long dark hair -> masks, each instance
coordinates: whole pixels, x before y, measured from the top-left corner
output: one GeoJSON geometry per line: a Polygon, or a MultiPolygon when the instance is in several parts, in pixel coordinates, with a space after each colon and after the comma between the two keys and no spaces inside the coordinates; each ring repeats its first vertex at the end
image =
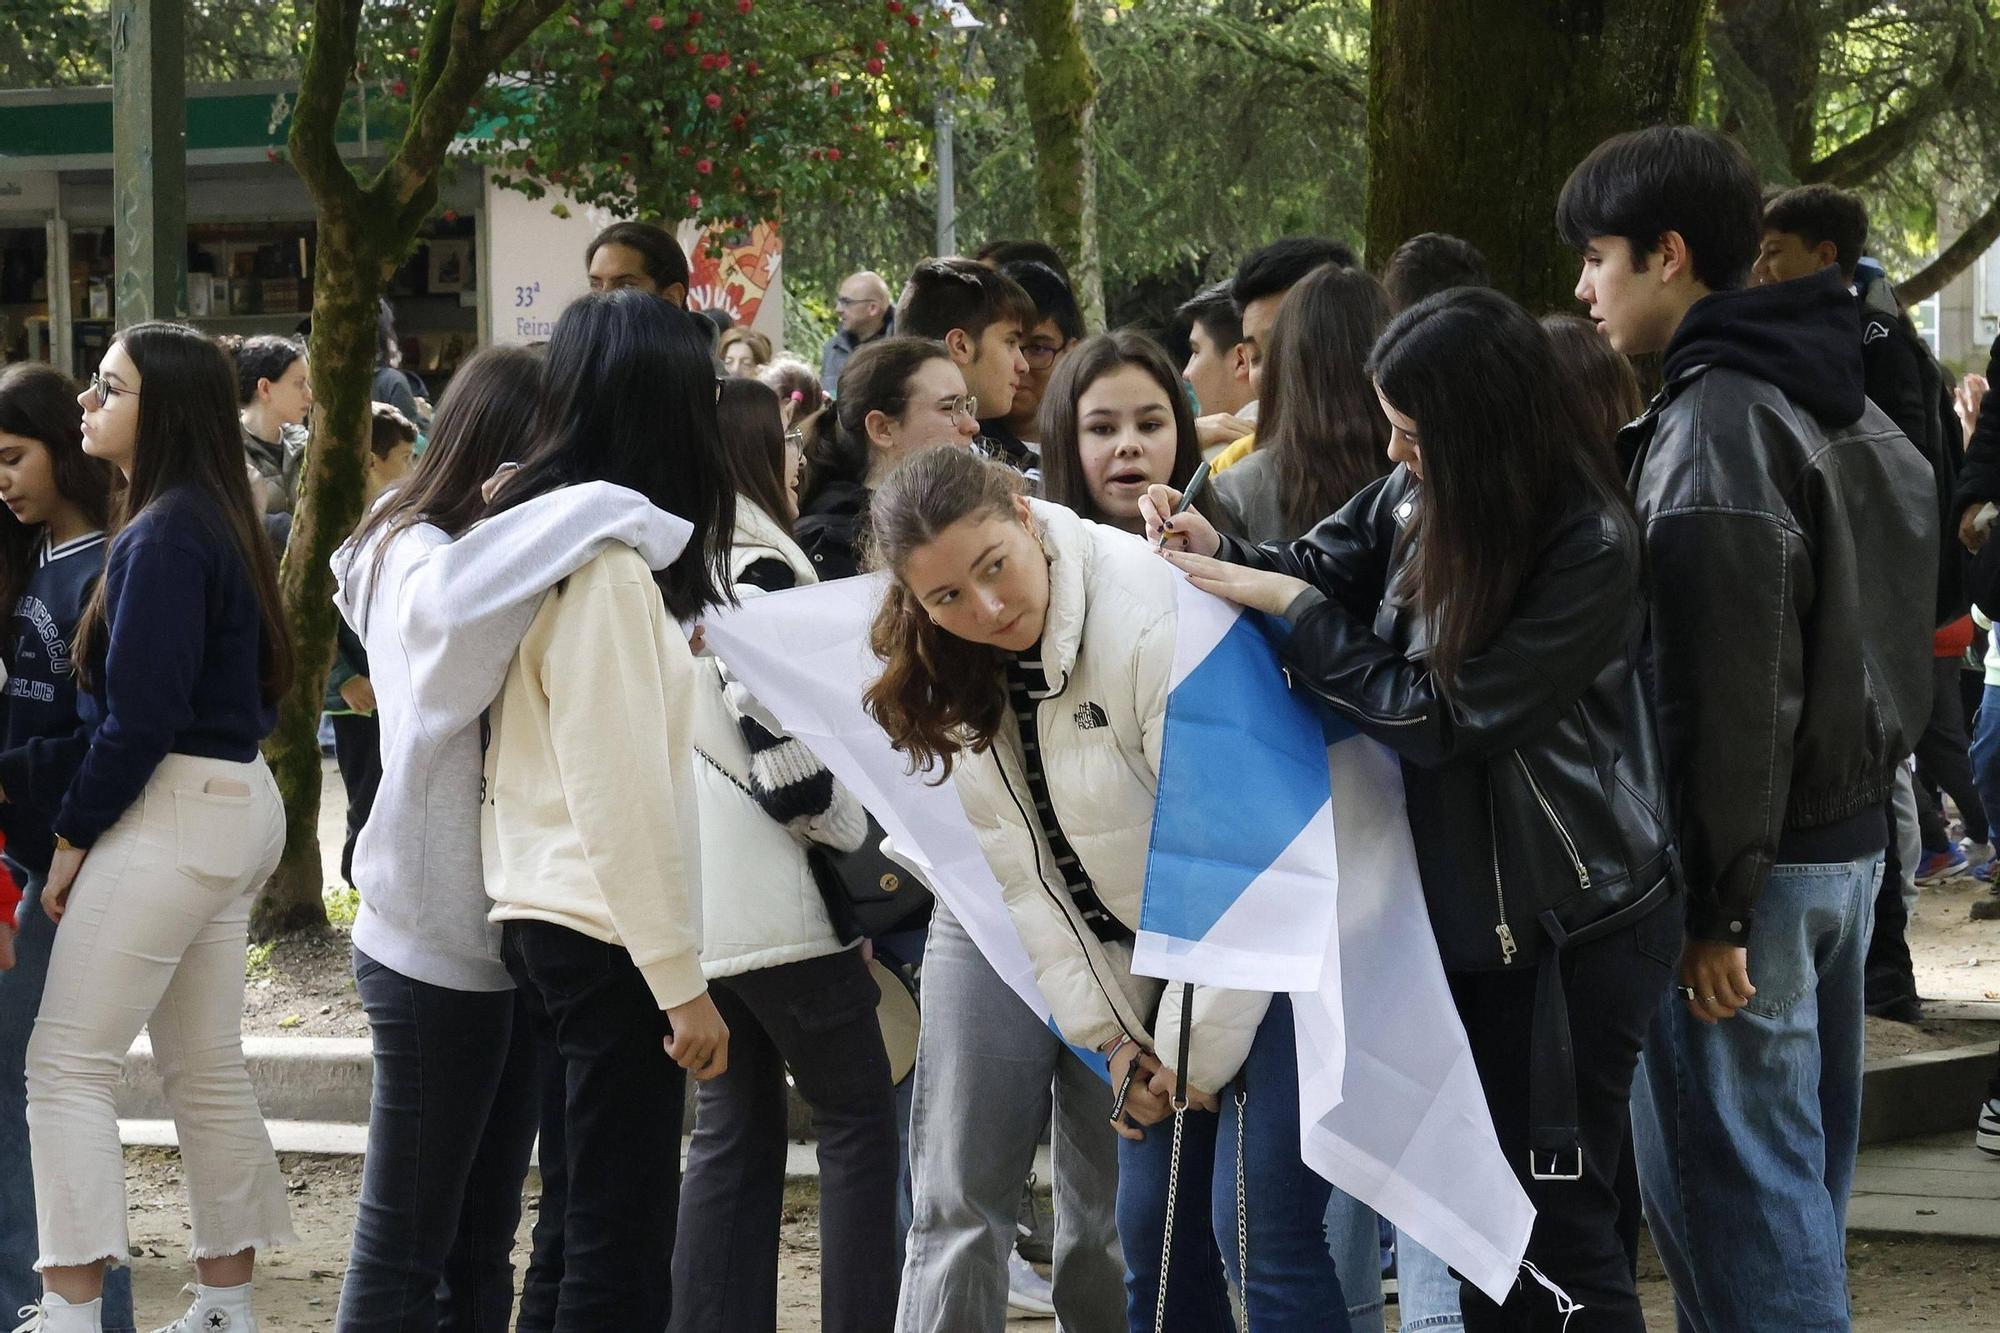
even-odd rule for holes
{"type": "MultiPolygon", "coordinates": [[[[100,531],[108,526],[116,470],[108,463],[82,452],[77,387],[64,374],[47,364],[28,362],[0,369],[0,433],[36,440],[49,452],[55,490],[100,531]]],[[[43,537],[42,526],[24,524],[0,506],[0,616],[10,616],[34,571],[37,549],[43,537]]]]}
{"type": "Polygon", "coordinates": [[[1390,405],[1415,421],[1425,474],[1406,539],[1415,546],[1406,581],[1391,593],[1420,612],[1431,627],[1430,668],[1448,691],[1460,666],[1484,646],[1509,616],[1517,592],[1567,508],[1582,495],[1636,527],[1628,499],[1606,451],[1589,439],[1568,402],[1549,335],[1520,306],[1492,289],[1456,288],[1426,299],[1395,318],[1373,351],[1368,368],[1390,405]]]}
{"type": "Polygon", "coordinates": [[[1363,270],[1326,264],[1314,270],[1284,298],[1272,327],[1261,380],[1258,450],[1272,452],[1284,520],[1291,531],[1303,533],[1345,504],[1349,498],[1391,469],[1386,453],[1390,432],[1366,369],[1371,348],[1389,321],[1388,297],[1378,281],[1363,270]]]}
{"type": "Polygon", "coordinates": [[[530,439],[542,392],[542,357],[538,351],[523,347],[491,346],[478,351],[459,368],[437,406],[427,444],[410,474],[362,520],[350,543],[357,553],[380,534],[373,562],[376,572],[392,539],[403,530],[424,521],[456,539],[486,511],[481,485],[504,463],[518,460],[530,439]]]}
{"type": "MultiPolygon", "coordinates": [[[[243,457],[233,366],[225,351],[205,335],[186,325],[151,320],[126,329],[117,339],[141,375],[135,449],[129,481],[113,514],[110,530],[114,536],[170,488],[185,486],[205,494],[220,516],[226,540],[241,561],[258,603],[262,630],[259,657],[262,701],[272,706],[288,691],[294,675],[293,646],[278,591],[276,558],[255,510],[243,457]]],[[[91,687],[92,661],[107,630],[104,581],[99,581],[82,616],[74,656],[86,687],[91,687]]]]}
{"type": "Polygon", "coordinates": [[[951,354],[941,341],[908,337],[879,338],[856,350],[846,362],[837,384],[833,429],[823,429],[809,461],[801,508],[809,511],[827,487],[838,482],[862,487],[868,478],[872,448],[866,431],[867,416],[875,410],[900,419],[908,403],[908,383],[922,366],[935,359],[951,360],[951,354]]]}
{"type": "Polygon", "coordinates": [[[788,527],[796,517],[784,472],[784,430],[778,396],[771,388],[753,379],[728,378],[723,381],[717,404],[718,425],[729,471],[737,496],[752,501],[778,523],[788,527]]]}
{"type": "Polygon", "coordinates": [[[948,778],[958,753],[984,751],[999,732],[1008,704],[1000,649],[961,639],[935,626],[916,594],[902,583],[899,569],[911,553],[963,518],[1013,516],[1022,481],[1014,470],[961,449],[941,448],[922,451],[901,463],[870,499],[871,566],[897,573],[871,626],[870,644],[885,670],[863,693],[864,706],[916,771],[936,762],[941,769],[937,782],[948,778]]]}
{"type": "Polygon", "coordinates": [[[487,512],[500,513],[532,498],[570,484],[602,479],[626,487],[693,526],[688,551],[654,576],[669,611],[678,619],[690,619],[706,606],[731,599],[726,558],[734,522],[734,496],[720,442],[716,416],[717,385],[709,337],[692,316],[655,296],[630,288],[589,293],[573,301],[561,314],[547,348],[544,392],[532,442],[522,457],[520,470],[499,493],[487,512]]]}
{"type": "Polygon", "coordinates": [[[1176,490],[1184,487],[1202,461],[1195,423],[1182,382],[1163,349],[1143,333],[1127,329],[1091,336],[1071,350],[1058,364],[1042,400],[1039,421],[1042,443],[1043,496],[1085,517],[1109,523],[1113,519],[1099,511],[1091,495],[1080,455],[1080,399],[1097,380],[1126,366],[1139,367],[1157,383],[1171,407],[1176,435],[1174,460],[1169,482],[1176,490]]]}
{"type": "Polygon", "coordinates": [[[1575,315],[1548,315],[1540,322],[1550,336],[1560,376],[1590,440],[1615,461],[1614,441],[1619,431],[1642,413],[1644,401],[1637,376],[1629,360],[1610,346],[1591,321],[1575,315]]]}

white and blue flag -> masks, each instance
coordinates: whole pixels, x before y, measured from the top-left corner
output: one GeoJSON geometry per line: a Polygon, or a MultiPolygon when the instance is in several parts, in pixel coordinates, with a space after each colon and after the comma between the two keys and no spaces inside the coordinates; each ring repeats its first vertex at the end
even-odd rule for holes
{"type": "MultiPolygon", "coordinates": [[[[1534,1211],[1501,1154],[1428,922],[1405,813],[1400,766],[1385,748],[1326,718],[1291,692],[1258,618],[1183,584],[1145,895],[1134,956],[1135,970],[1164,979],[1293,995],[1298,1047],[1303,1159],[1323,1177],[1372,1206],[1498,1301],[1516,1284],[1534,1211]]],[[[772,713],[878,816],[894,846],[952,910],[992,966],[1045,1023],[1051,1018],[1029,959],[954,791],[912,774],[861,705],[862,690],[881,672],[866,639],[887,580],[880,574],[764,596],[705,619],[706,640],[772,713]]]]}

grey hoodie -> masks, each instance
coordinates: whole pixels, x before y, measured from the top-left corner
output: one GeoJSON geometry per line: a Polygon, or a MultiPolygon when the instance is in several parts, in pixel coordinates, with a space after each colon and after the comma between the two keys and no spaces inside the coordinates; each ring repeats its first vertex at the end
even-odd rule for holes
{"type": "Polygon", "coordinates": [[[407,977],[458,991],[498,991],[513,986],[499,956],[499,926],[489,923],[481,854],[482,715],[498,694],[506,672],[547,591],[615,542],[634,547],[656,571],[680,556],[693,532],[690,524],[653,506],[634,490],[594,481],[553,491],[478,524],[455,542],[427,523],[401,530],[376,557],[379,540],[343,545],[333,556],[337,609],[366,645],[381,731],[382,776],[371,815],[357,842],[352,871],[362,898],[352,937],[360,951],[407,977]]]}

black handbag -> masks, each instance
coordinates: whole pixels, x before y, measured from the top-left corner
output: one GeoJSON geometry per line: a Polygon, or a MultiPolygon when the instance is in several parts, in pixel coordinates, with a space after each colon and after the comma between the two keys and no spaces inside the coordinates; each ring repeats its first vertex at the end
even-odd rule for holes
{"type": "Polygon", "coordinates": [[[807,861],[833,924],[843,943],[862,936],[873,937],[915,928],[927,921],[935,901],[931,891],[918,877],[880,851],[886,833],[872,815],[868,816],[868,833],[855,852],[842,852],[815,842],[807,847],[807,861]]]}

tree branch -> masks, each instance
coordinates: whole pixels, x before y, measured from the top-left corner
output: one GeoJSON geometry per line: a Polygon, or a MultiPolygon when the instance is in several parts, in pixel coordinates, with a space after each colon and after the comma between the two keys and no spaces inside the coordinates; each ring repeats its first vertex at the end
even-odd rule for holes
{"type": "Polygon", "coordinates": [[[1951,61],[1937,81],[1913,96],[1906,106],[1875,124],[1869,131],[1811,163],[1799,176],[1804,183],[1824,183],[1850,189],[1863,185],[1904,155],[1923,135],[1939,115],[1949,109],[1957,92],[1980,66],[1981,34],[1970,20],[1960,27],[1951,61]]]}
{"type": "Polygon", "coordinates": [[[1176,15],[1173,26],[1200,42],[1325,81],[1346,101],[1363,108],[1367,102],[1366,88],[1353,69],[1338,62],[1317,58],[1255,27],[1214,15],[1176,15]]]}
{"type": "Polygon", "coordinates": [[[1906,305],[1913,305],[1934,295],[1974,263],[2000,239],[2000,197],[1996,197],[1981,214],[1972,221],[1961,234],[1934,259],[1907,279],[1896,284],[1897,294],[1906,305]]]}
{"type": "Polygon", "coordinates": [[[298,97],[287,142],[295,169],[322,211],[351,213],[360,205],[360,187],[340,156],[337,139],[338,124],[351,70],[355,64],[362,0],[313,0],[311,33],[306,47],[298,97]]]}

